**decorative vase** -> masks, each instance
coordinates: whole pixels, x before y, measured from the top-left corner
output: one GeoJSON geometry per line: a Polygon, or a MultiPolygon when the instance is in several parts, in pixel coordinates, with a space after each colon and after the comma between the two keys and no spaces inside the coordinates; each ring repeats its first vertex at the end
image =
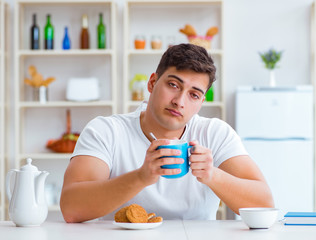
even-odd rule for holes
{"type": "Polygon", "coordinates": [[[275,87],[276,85],[275,78],[275,74],[274,70],[270,70],[270,79],[269,86],[271,87],[275,87]]]}
{"type": "Polygon", "coordinates": [[[43,104],[47,103],[48,99],[48,88],[44,86],[40,86],[38,89],[38,87],[34,87],[33,90],[33,101],[37,101],[41,103],[42,104],[43,104]]]}

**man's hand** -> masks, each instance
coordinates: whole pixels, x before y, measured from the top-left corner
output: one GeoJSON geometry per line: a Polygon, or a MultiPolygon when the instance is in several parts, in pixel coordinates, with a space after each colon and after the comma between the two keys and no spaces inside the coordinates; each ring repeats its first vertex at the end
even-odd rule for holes
{"type": "Polygon", "coordinates": [[[146,185],[150,185],[156,183],[161,175],[171,175],[178,174],[182,171],[179,169],[162,169],[161,166],[163,165],[176,164],[180,164],[184,162],[183,158],[165,157],[162,156],[174,156],[181,155],[181,151],[176,149],[166,149],[168,148],[157,149],[158,146],[165,145],[169,144],[170,141],[166,139],[160,139],[158,140],[153,140],[146,153],[145,160],[142,166],[139,170],[139,175],[141,179],[146,185]]]}
{"type": "Polygon", "coordinates": [[[214,168],[213,165],[213,158],[211,150],[202,146],[196,141],[192,141],[189,143],[192,147],[190,150],[191,154],[190,159],[190,167],[194,176],[197,177],[197,180],[209,186],[212,178],[214,168]]]}

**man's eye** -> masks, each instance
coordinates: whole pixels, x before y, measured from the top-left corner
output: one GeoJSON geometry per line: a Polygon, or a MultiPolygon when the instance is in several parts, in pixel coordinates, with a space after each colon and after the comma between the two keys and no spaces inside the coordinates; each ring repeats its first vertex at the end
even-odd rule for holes
{"type": "Polygon", "coordinates": [[[201,98],[199,96],[199,95],[192,93],[191,94],[192,98],[197,99],[201,98]]]}
{"type": "Polygon", "coordinates": [[[174,88],[178,86],[177,85],[173,83],[169,83],[169,86],[174,87],[174,88]]]}

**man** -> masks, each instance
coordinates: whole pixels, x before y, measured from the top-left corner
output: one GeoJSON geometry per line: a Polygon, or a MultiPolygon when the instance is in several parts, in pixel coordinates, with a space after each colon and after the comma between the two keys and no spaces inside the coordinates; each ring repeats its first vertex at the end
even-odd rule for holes
{"type": "Polygon", "coordinates": [[[80,222],[97,218],[113,219],[114,214],[120,207],[135,203],[140,204],[149,212],[154,212],[166,219],[215,219],[220,199],[237,214],[240,207],[273,207],[273,200],[270,191],[260,171],[248,155],[241,143],[240,139],[230,126],[221,120],[204,118],[197,115],[205,98],[205,94],[215,79],[215,69],[213,61],[204,48],[189,44],[181,44],[169,48],[164,54],[155,73],[152,74],[148,82],[149,100],[133,113],[96,118],[89,123],[81,134],[69,165],[65,174],[60,204],[63,215],[66,222],[80,222]],[[168,144],[169,139],[176,139],[188,140],[192,146],[190,160],[190,172],[181,178],[169,179],[160,176],[178,174],[180,169],[162,169],[161,165],[182,163],[183,159],[170,157],[166,158],[160,157],[167,156],[181,155],[177,150],[165,149],[156,150],[158,146],[168,144]],[[154,133],[158,140],[152,140],[150,132],[154,133]]]}

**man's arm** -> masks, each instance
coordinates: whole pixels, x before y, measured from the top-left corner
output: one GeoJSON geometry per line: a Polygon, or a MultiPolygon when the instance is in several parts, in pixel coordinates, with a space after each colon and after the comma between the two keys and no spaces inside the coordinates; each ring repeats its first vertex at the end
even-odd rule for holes
{"type": "Polygon", "coordinates": [[[222,163],[218,168],[214,168],[213,178],[210,186],[220,199],[232,210],[239,215],[239,208],[246,207],[274,207],[273,198],[270,189],[265,180],[260,170],[259,169],[249,156],[237,156],[229,159],[222,163]]]}
{"type": "Polygon", "coordinates": [[[163,169],[159,166],[166,164],[178,164],[183,162],[183,159],[177,158],[161,158],[161,156],[169,156],[180,155],[180,151],[173,149],[162,149],[156,150],[158,146],[168,144],[170,140],[158,140],[153,142],[147,150],[144,162],[140,168],[109,180],[110,173],[108,165],[103,161],[95,157],[89,156],[79,156],[73,157],[65,173],[63,187],[60,202],[61,211],[66,222],[82,222],[104,216],[112,212],[131,199],[144,188],[149,185],[153,184],[158,181],[160,175],[170,175],[179,173],[179,169],[163,169]]]}
{"type": "Polygon", "coordinates": [[[97,158],[89,156],[75,156],[71,161],[65,173],[63,187],[60,202],[61,211],[66,222],[81,222],[101,217],[113,211],[129,200],[145,187],[144,183],[139,177],[137,170],[133,171],[113,179],[109,179],[109,167],[105,162],[97,158]]]}
{"type": "Polygon", "coordinates": [[[194,147],[192,147],[190,160],[191,164],[192,174],[197,177],[197,180],[209,186],[216,195],[232,210],[239,215],[239,208],[246,207],[273,207],[274,204],[271,192],[260,170],[250,157],[246,155],[237,156],[226,160],[217,168],[213,166],[213,158],[211,150],[208,149],[200,145],[196,141],[190,142],[194,147]]]}

